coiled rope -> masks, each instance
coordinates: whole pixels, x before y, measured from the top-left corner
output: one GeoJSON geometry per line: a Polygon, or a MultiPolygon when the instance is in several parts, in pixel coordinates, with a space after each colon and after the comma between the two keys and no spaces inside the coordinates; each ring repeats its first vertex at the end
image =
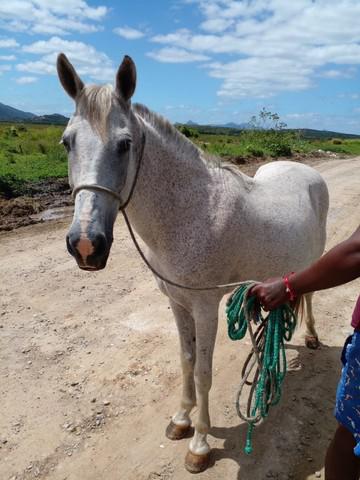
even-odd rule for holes
{"type": "Polygon", "coordinates": [[[233,340],[239,340],[243,338],[248,330],[252,344],[252,350],[246,360],[241,373],[241,381],[236,399],[236,407],[238,415],[241,419],[248,423],[248,429],[246,438],[245,453],[250,454],[252,450],[252,434],[255,426],[263,420],[268,414],[270,407],[279,403],[282,391],[282,384],[286,374],[287,367],[284,341],[290,341],[296,327],[297,319],[294,311],[287,303],[271,311],[264,317],[256,296],[249,296],[249,292],[255,283],[249,282],[236,289],[228,300],[226,310],[228,326],[228,335],[233,340]],[[242,412],[240,404],[245,384],[251,388],[246,404],[246,413],[242,412]],[[252,322],[257,326],[254,332],[252,322]]]}

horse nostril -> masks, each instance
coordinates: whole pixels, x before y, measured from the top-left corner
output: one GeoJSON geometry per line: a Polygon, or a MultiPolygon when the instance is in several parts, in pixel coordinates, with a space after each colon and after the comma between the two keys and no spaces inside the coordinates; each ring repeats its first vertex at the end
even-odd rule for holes
{"type": "Polygon", "coordinates": [[[76,231],[72,232],[70,231],[66,238],[67,248],[69,252],[77,261],[80,267],[80,268],[87,269],[97,270],[105,266],[109,251],[109,243],[104,233],[90,232],[86,235],[76,231]]]}
{"type": "Polygon", "coordinates": [[[101,233],[99,233],[92,239],[92,243],[94,248],[94,253],[99,256],[100,256],[104,255],[107,249],[107,243],[105,235],[101,233]]]}
{"type": "Polygon", "coordinates": [[[75,250],[74,243],[71,241],[69,233],[67,236],[66,234],[66,244],[68,252],[73,256],[75,255],[75,250]]]}

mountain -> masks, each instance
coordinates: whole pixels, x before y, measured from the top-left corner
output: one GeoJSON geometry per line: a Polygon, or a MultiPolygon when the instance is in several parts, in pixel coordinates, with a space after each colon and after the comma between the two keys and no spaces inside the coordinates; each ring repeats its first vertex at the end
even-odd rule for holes
{"type": "Polygon", "coordinates": [[[318,138],[327,139],[337,138],[348,139],[359,139],[360,135],[345,133],[331,131],[310,129],[304,128],[306,129],[296,129],[292,130],[300,133],[301,138],[308,139],[320,139],[318,138]]]}
{"type": "Polygon", "coordinates": [[[59,125],[66,125],[70,119],[60,114],[51,114],[49,115],[35,116],[30,120],[32,124],[33,123],[52,124],[59,125]]]}
{"type": "Polygon", "coordinates": [[[245,123],[237,124],[233,122],[229,122],[225,124],[212,124],[200,125],[190,120],[184,125],[188,126],[197,127],[201,126],[202,127],[208,127],[225,128],[239,130],[250,129],[251,127],[250,123],[245,123]]]}
{"type": "MultiPolygon", "coordinates": [[[[231,122],[222,125],[218,124],[218,125],[213,124],[205,125],[196,124],[195,122],[189,121],[185,125],[196,129],[199,133],[206,134],[238,135],[242,130],[248,130],[254,128],[248,123],[238,124],[231,122]]],[[[295,132],[300,135],[300,137],[308,140],[315,139],[330,139],[334,138],[345,139],[356,139],[360,138],[360,135],[323,130],[307,129],[309,128],[299,129],[297,128],[293,129],[283,129],[284,132],[295,132]]]]}
{"type": "Polygon", "coordinates": [[[30,112],[25,112],[7,105],[0,103],[0,121],[17,122],[29,122],[34,123],[47,124],[66,125],[69,119],[62,115],[58,114],[44,115],[38,116],[30,112]]]}
{"type": "Polygon", "coordinates": [[[4,104],[0,103],[0,120],[3,121],[14,121],[29,120],[35,117],[36,115],[32,113],[28,112],[25,112],[4,104]]]}
{"type": "Polygon", "coordinates": [[[245,123],[237,124],[233,122],[230,122],[223,125],[213,125],[215,126],[223,128],[229,128],[241,130],[244,130],[253,128],[249,123],[245,123]]]}

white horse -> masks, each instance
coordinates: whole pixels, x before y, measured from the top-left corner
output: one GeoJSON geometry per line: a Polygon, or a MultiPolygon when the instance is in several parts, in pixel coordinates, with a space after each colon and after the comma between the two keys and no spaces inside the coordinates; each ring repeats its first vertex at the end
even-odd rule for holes
{"type": "MultiPolygon", "coordinates": [[[[215,165],[207,160],[202,152],[163,118],[144,107],[130,102],[136,83],[136,68],[130,57],[125,56],[116,76],[116,86],[85,86],[64,54],[60,54],[57,63],[59,78],[65,90],[75,101],[76,109],[63,135],[63,142],[69,154],[69,181],[76,197],[74,216],[67,238],[68,251],[75,257],[80,268],[87,270],[98,270],[105,267],[113,238],[113,225],[120,207],[130,198],[126,211],[131,224],[146,245],[145,255],[152,266],[165,277],[177,283],[198,287],[252,279],[260,280],[304,268],[321,255],[324,249],[328,196],[327,187],[319,173],[307,166],[287,161],[273,162],[261,167],[253,179],[228,166],[215,165]]],[[[198,404],[198,416],[185,463],[187,470],[194,472],[203,471],[208,465],[210,450],[206,437],[210,427],[208,396],[212,381],[212,357],[217,328],[219,302],[228,289],[193,291],[176,287],[157,278],[160,289],[169,299],[179,332],[183,381],[183,389],[180,404],[167,429],[167,437],[177,439],[185,437],[191,425],[190,412],[198,404]]],[[[312,346],[316,347],[317,339],[311,307],[311,295],[307,295],[306,335],[312,346]]]]}

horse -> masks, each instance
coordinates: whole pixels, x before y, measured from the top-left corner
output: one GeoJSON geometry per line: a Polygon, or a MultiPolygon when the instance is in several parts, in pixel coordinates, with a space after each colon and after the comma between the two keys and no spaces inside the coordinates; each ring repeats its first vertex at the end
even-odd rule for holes
{"type": "MultiPolygon", "coordinates": [[[[116,73],[115,85],[85,85],[65,55],[60,53],[57,60],[57,71],[62,86],[75,103],[75,110],[61,138],[68,153],[69,181],[75,200],[73,221],[66,237],[67,249],[82,270],[93,271],[105,268],[113,239],[113,226],[120,208],[125,209],[128,220],[145,245],[142,253],[153,270],[160,289],[168,298],[178,328],[183,382],[180,403],[166,430],[167,437],[174,440],[188,436],[191,428],[190,412],[197,403],[198,412],[184,465],[192,473],[204,471],[208,467],[211,450],[207,438],[210,427],[208,397],[212,382],[212,359],[217,328],[219,303],[223,296],[231,291],[231,287],[205,290],[192,289],[250,279],[260,280],[306,267],[323,253],[326,236],[326,220],[328,208],[328,190],[320,174],[309,166],[289,161],[274,161],[260,167],[253,178],[242,173],[235,167],[211,160],[168,121],[143,105],[130,103],[136,87],[136,68],[132,59],[126,55],[116,73]]],[[[308,346],[316,348],[318,340],[312,309],[312,294],[305,295],[306,308],[306,337],[308,346]]]]}

